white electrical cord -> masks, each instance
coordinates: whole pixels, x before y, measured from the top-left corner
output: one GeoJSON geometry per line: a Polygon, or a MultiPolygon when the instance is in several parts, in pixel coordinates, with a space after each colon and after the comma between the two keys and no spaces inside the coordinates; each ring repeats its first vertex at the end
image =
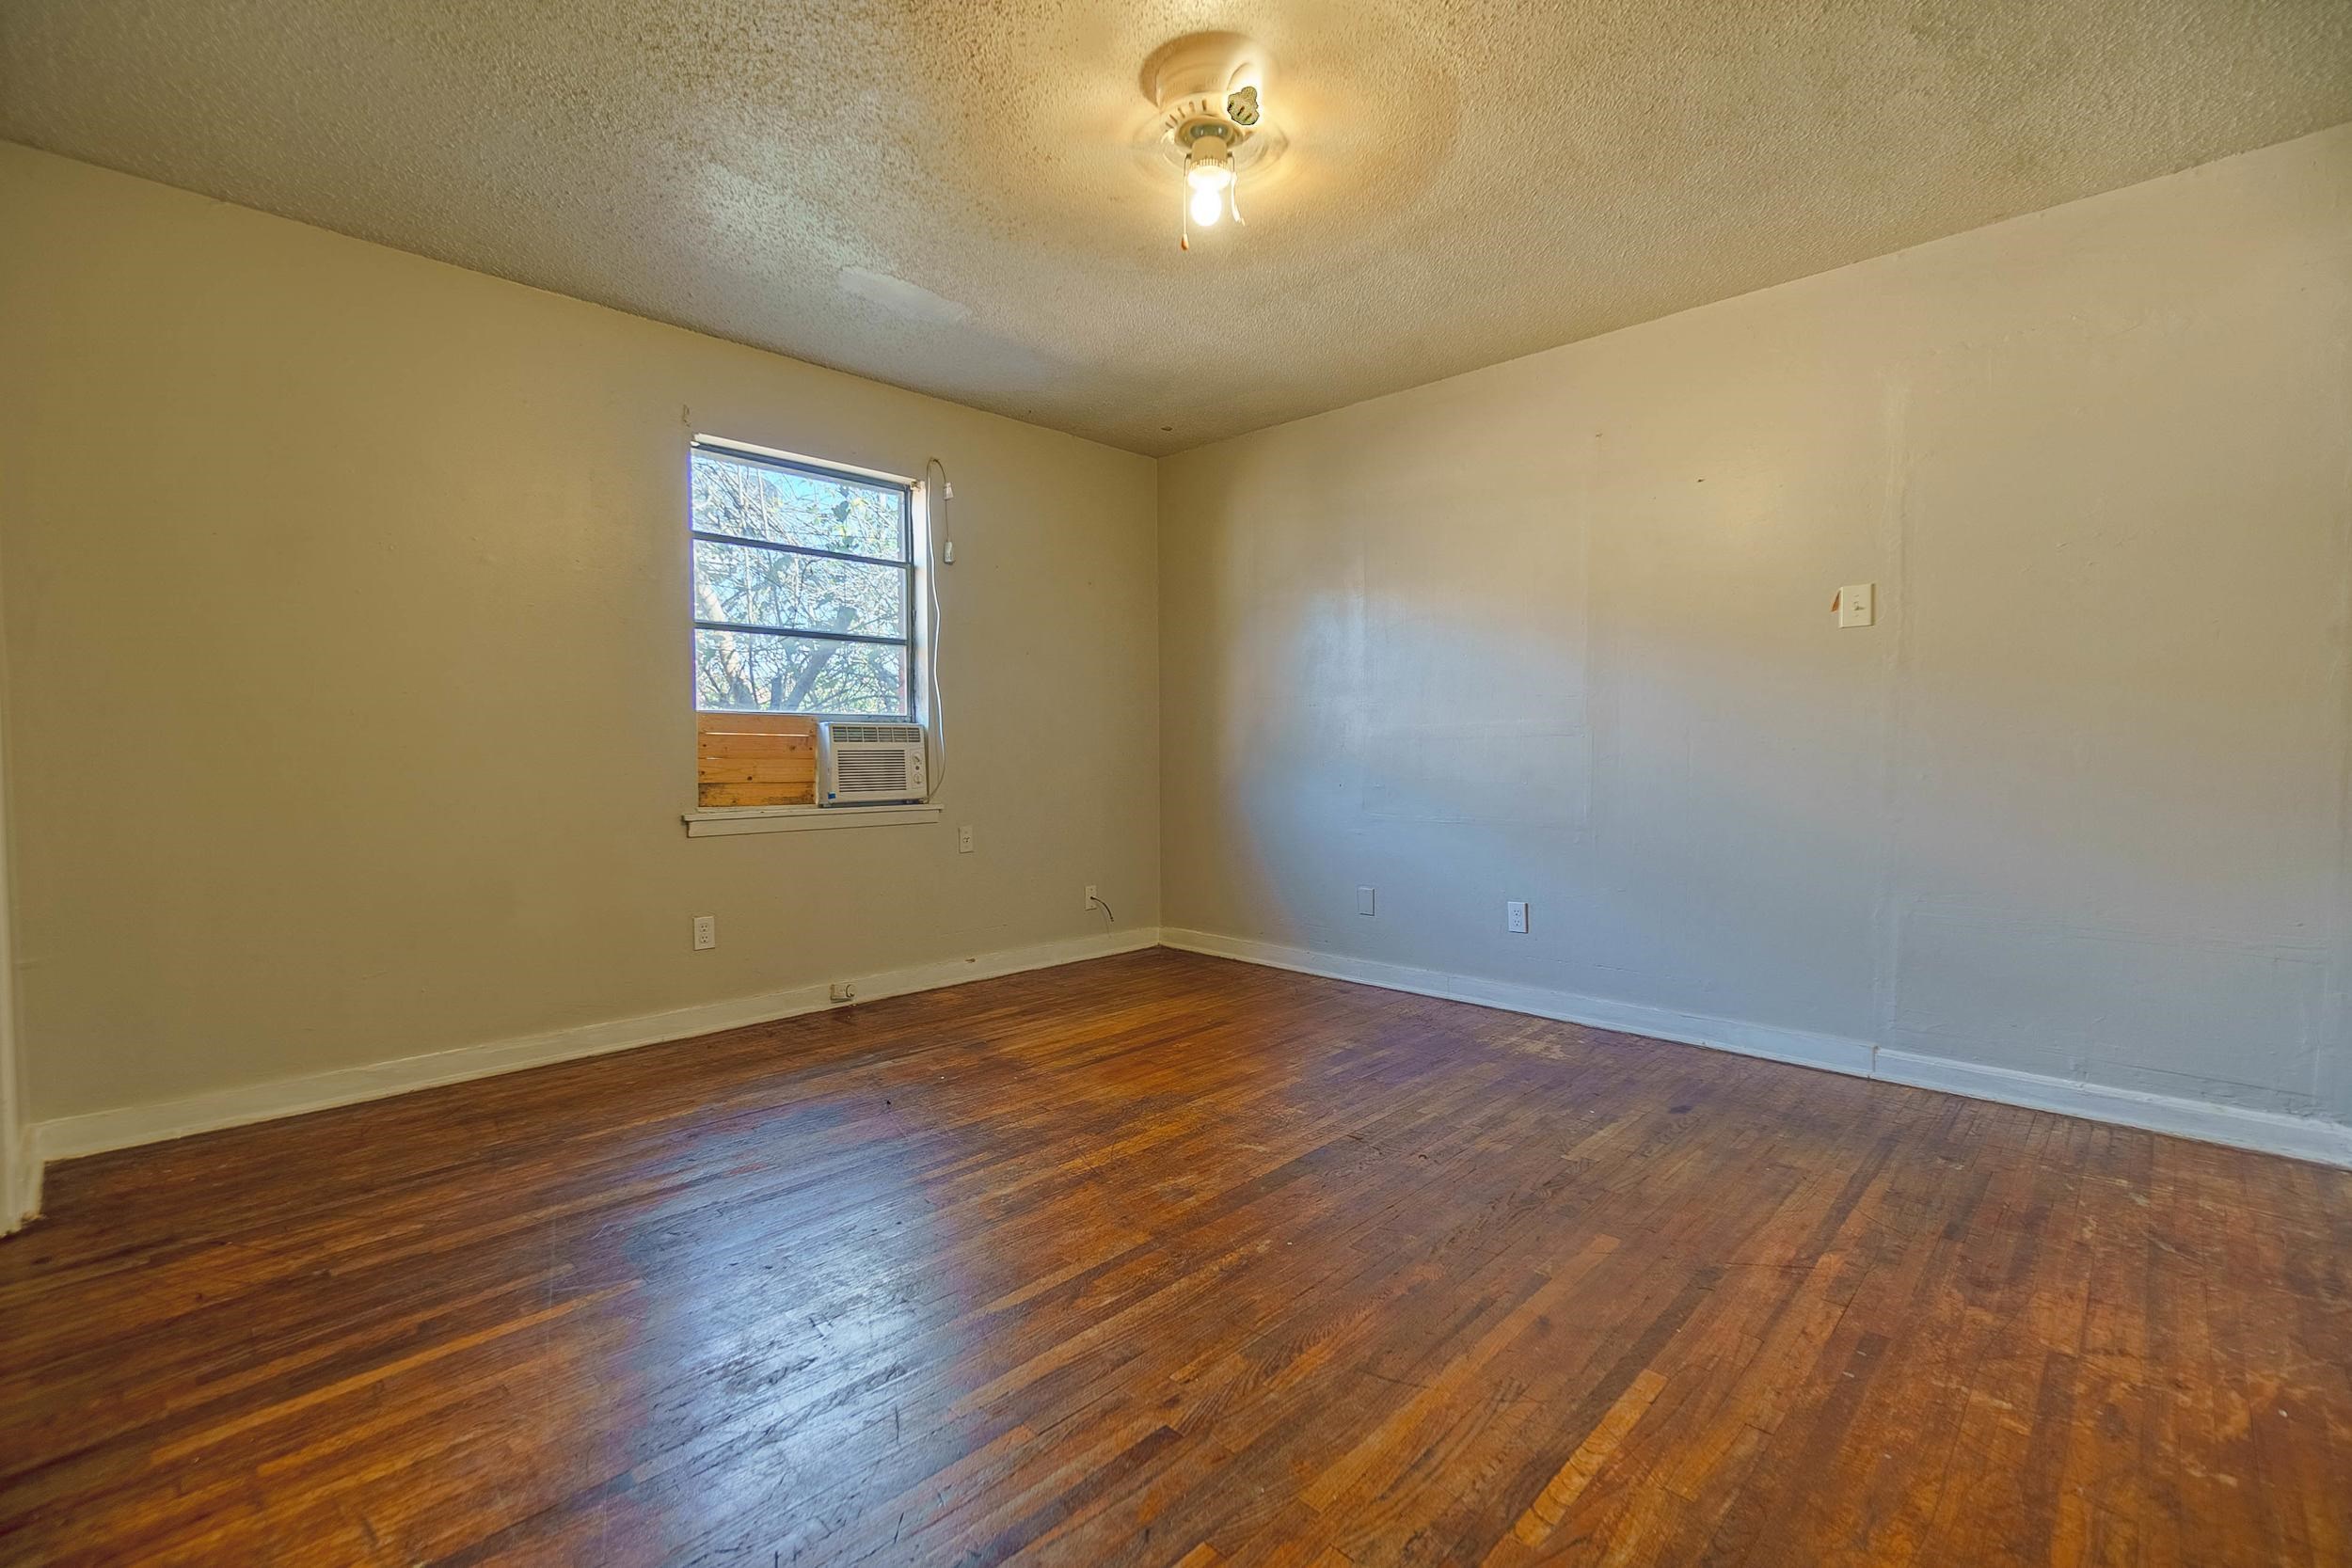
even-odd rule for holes
{"type": "Polygon", "coordinates": [[[944,623],[939,592],[939,577],[944,565],[954,561],[953,540],[948,528],[948,509],[953,488],[943,461],[930,456],[924,468],[927,487],[933,468],[937,470],[940,483],[935,527],[928,527],[927,551],[931,559],[927,562],[931,613],[931,634],[929,641],[930,734],[936,737],[936,750],[925,802],[934,801],[944,782],[946,760],[946,732],[944,712],[944,695],[939,673],[939,653],[944,623]]]}

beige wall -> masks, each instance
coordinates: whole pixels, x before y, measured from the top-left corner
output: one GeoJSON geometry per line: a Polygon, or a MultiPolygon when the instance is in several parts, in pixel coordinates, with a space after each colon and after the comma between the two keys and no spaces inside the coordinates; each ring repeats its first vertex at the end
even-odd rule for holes
{"type": "Polygon", "coordinates": [[[5,145],[0,153],[0,556],[20,991],[32,1116],[53,1118],[1094,933],[1077,888],[1099,882],[1129,929],[1168,925],[2230,1104],[2352,1117],[2346,1007],[2352,684],[2352,127],[1167,460],[1147,460],[5,145]],[[946,578],[952,731],[947,820],[930,827],[689,841],[683,449],[702,430],[908,472],[935,452],[955,471],[960,562],[946,578]],[[1880,626],[1835,630],[1831,591],[1878,581],[1880,626]],[[689,919],[719,914],[720,950],[690,951],[689,919]],[[1507,897],[1533,901],[1533,933],[1502,933],[1507,897]]]}
{"type": "Polygon", "coordinates": [[[1160,477],[1165,924],[2122,1086],[2289,1112],[2352,1113],[2346,1027],[2347,594],[2352,587],[2352,126],[1166,460],[1160,477]],[[1879,583],[1879,626],[1836,630],[1827,608],[1840,583],[1879,583]],[[1533,932],[1504,935],[1503,900],[1532,900],[1533,932]],[[1355,913],[1357,885],[1378,888],[1377,914],[1355,913]]]}
{"type": "Polygon", "coordinates": [[[1130,928],[1157,919],[1154,475],[1150,460],[9,146],[0,146],[0,505],[19,961],[33,1115],[50,1118],[1097,932],[1080,888],[1096,882],[1130,928]],[[951,752],[941,825],[688,841],[694,752],[686,647],[685,441],[704,431],[909,474],[936,453],[954,474],[959,563],[944,575],[951,752]],[[721,947],[691,952],[691,917],[718,914],[721,947]],[[956,854],[957,823],[976,826],[977,852],[956,854]]]}

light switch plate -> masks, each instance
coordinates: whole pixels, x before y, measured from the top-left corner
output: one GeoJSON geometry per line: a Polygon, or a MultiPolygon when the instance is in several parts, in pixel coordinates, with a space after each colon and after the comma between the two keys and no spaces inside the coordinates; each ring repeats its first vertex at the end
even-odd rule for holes
{"type": "Polygon", "coordinates": [[[1838,592],[1837,624],[1841,627],[1868,627],[1875,624],[1875,583],[1845,585],[1838,592]]]}

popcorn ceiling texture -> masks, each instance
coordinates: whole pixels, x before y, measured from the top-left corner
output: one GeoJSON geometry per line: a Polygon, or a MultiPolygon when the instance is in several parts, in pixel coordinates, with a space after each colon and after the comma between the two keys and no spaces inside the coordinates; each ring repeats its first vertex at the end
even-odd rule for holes
{"type": "Polygon", "coordinates": [[[902,5],[736,0],[417,0],[358,6],[325,0],[16,0],[0,8],[0,135],[489,273],[1151,453],[1166,452],[1433,380],[2352,119],[2352,7],[2342,0],[1917,0],[1911,4],[1317,0],[1248,8],[1064,0],[902,5]],[[1287,156],[1240,194],[1247,221],[1176,249],[1178,180],[1149,148],[1138,67],[1169,36],[1246,24],[1279,63],[1268,106],[1292,140],[1287,156]]]}

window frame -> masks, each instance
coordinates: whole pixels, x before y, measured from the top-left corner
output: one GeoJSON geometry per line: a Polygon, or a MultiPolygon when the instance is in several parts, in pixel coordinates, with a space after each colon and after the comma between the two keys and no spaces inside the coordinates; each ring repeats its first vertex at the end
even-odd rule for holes
{"type": "Polygon", "coordinates": [[[689,644],[692,712],[750,712],[824,721],[922,723],[924,698],[921,689],[922,651],[919,483],[912,478],[697,433],[690,438],[688,455],[688,533],[689,644]],[[901,636],[892,637],[710,621],[701,618],[694,594],[696,565],[692,547],[697,541],[895,569],[902,573],[901,636]],[[705,630],[901,648],[903,656],[903,711],[887,713],[768,709],[707,708],[700,703],[700,672],[694,661],[693,634],[705,630]],[[897,492],[899,503],[899,531],[904,559],[897,560],[728,534],[700,528],[693,507],[692,459],[697,455],[794,474],[819,481],[897,492]]]}

